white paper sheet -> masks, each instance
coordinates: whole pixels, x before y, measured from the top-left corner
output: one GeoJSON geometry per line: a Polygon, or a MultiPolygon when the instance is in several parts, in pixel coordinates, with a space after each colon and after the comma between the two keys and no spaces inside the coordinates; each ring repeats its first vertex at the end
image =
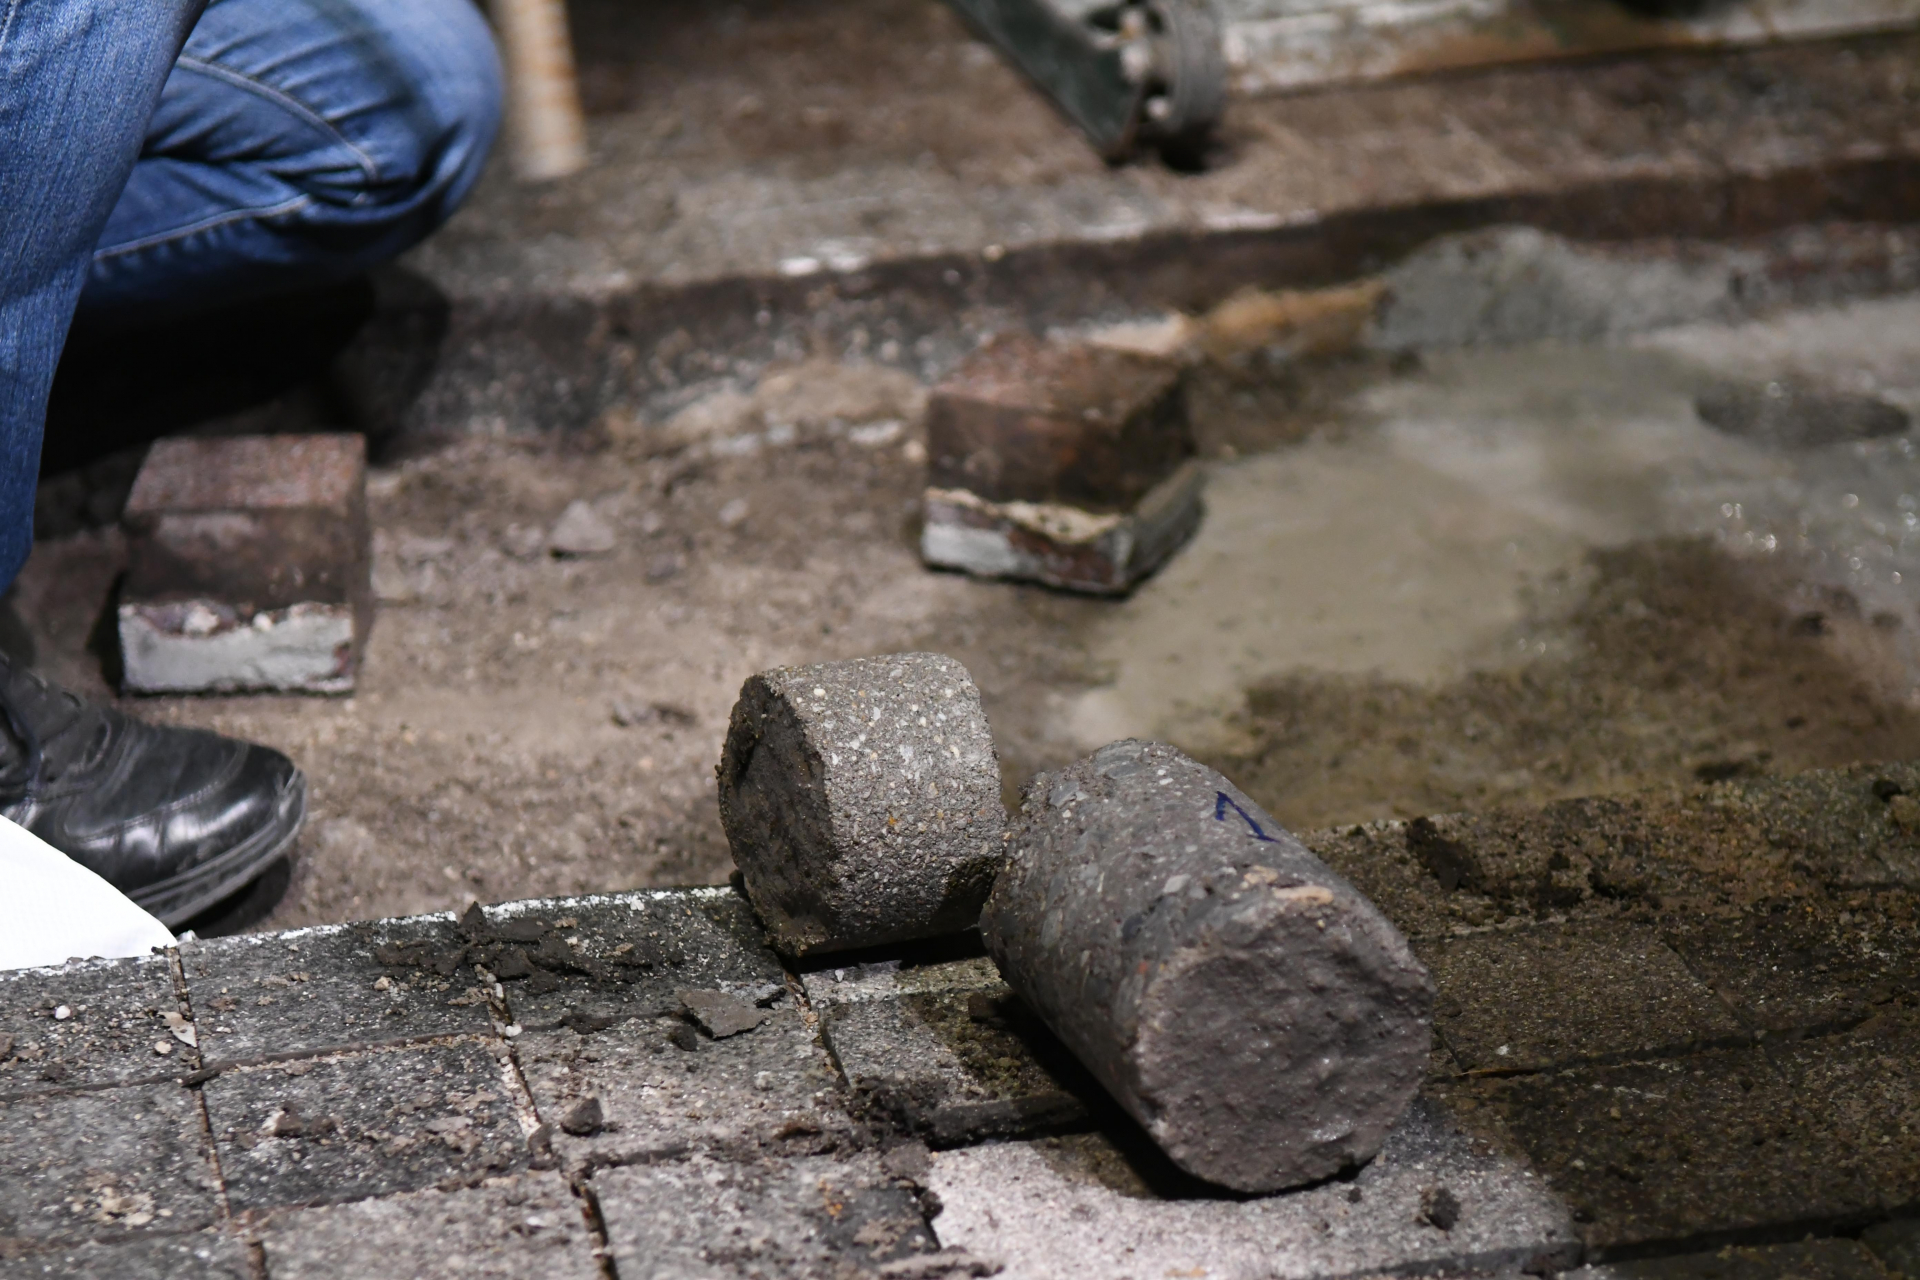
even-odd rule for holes
{"type": "Polygon", "coordinates": [[[71,958],[145,956],[153,947],[171,946],[175,940],[166,927],[104,880],[16,824],[0,816],[0,970],[60,964],[71,958]]]}

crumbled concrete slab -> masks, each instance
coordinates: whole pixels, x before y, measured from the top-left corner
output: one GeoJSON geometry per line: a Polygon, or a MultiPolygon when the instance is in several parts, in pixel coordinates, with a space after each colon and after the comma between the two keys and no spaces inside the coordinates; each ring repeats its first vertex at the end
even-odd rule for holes
{"type": "Polygon", "coordinates": [[[513,1280],[535,1276],[557,1280],[598,1280],[602,1275],[582,1205],[564,1178],[555,1173],[532,1173],[491,1180],[479,1187],[448,1192],[433,1190],[273,1215],[258,1232],[272,1280],[335,1280],[342,1277],[404,1276],[414,1280],[513,1280]]]}
{"type": "Polygon", "coordinates": [[[169,958],[163,956],[109,961],[89,961],[57,967],[0,973],[0,1097],[149,1080],[182,1072],[183,1047],[172,1034],[165,1015],[181,1016],[169,958]],[[168,1045],[167,1054],[155,1054],[155,1044],[168,1045]]]}
{"type": "Polygon", "coordinates": [[[887,1274],[888,1263],[901,1263],[892,1273],[912,1274],[910,1260],[934,1254],[939,1248],[913,1191],[880,1169],[877,1157],[869,1155],[845,1161],[822,1157],[731,1164],[698,1159],[664,1165],[622,1168],[596,1173],[591,1184],[600,1204],[615,1267],[624,1280],[692,1276],[713,1280],[779,1275],[804,1280],[887,1274]]]}
{"type": "Polygon", "coordinates": [[[0,1247],[0,1276],[8,1280],[151,1280],[254,1280],[255,1275],[245,1243],[233,1236],[204,1231],[182,1236],[164,1236],[109,1243],[91,1241],[42,1253],[23,1254],[9,1258],[0,1247]]]}
{"type": "Polygon", "coordinates": [[[1856,1200],[1848,1209],[1856,1219],[1874,1212],[1912,1212],[1920,1182],[1920,1078],[1916,1078],[1915,1063],[1920,1062],[1920,1013],[1902,1011],[1879,1014],[1844,1034],[1769,1045],[1769,1051],[1813,1129],[1831,1148],[1820,1176],[1831,1186],[1850,1188],[1856,1200]]]}
{"type": "MultiPolygon", "coordinates": [[[[1099,1096],[1099,1087],[1037,1018],[993,972],[991,962],[979,959],[912,969],[914,989],[889,996],[828,999],[819,1007],[822,1034],[853,1093],[852,1105],[863,1117],[944,1148],[996,1137],[1019,1137],[1086,1126],[1091,1120],[1082,1096],[1099,1096]],[[943,970],[955,979],[950,987],[929,986],[943,970]]],[[[809,979],[809,995],[817,987],[880,985],[874,982],[837,984],[809,979]]]]}
{"type": "Polygon", "coordinates": [[[1414,939],[1448,932],[1462,923],[1457,909],[1451,910],[1450,893],[1409,845],[1406,822],[1388,821],[1300,834],[1301,842],[1320,859],[1355,885],[1404,935],[1414,939]]]}
{"type": "Polygon", "coordinates": [[[1460,1067],[1470,1072],[1529,1071],[1584,1062],[1677,1055],[1702,1046],[1724,1046],[1748,1040],[1748,1031],[1648,925],[1610,923],[1539,927],[1517,932],[1486,933],[1429,942],[1418,948],[1437,984],[1436,1027],[1460,1067]]]}
{"type": "Polygon", "coordinates": [[[181,958],[204,1061],[211,1065],[463,1034],[487,1034],[493,1028],[486,987],[463,957],[466,940],[449,916],[439,915],[208,940],[182,945],[181,958]]]}
{"type": "Polygon", "coordinates": [[[1889,1274],[1865,1245],[1855,1240],[1830,1238],[1767,1246],[1730,1246],[1713,1251],[1589,1266],[1564,1274],[1563,1280],[1889,1280],[1889,1274]]]}
{"type": "Polygon", "coordinates": [[[195,1094],[174,1082],[74,1094],[39,1096],[0,1104],[0,1257],[26,1243],[180,1233],[210,1225],[220,1216],[219,1185],[195,1094]]]}
{"type": "Polygon", "coordinates": [[[925,994],[1003,990],[1005,984],[992,960],[981,953],[958,958],[911,962],[892,960],[855,963],[833,968],[830,963],[802,972],[801,981],[808,1002],[818,1011],[831,1005],[925,994]]]}
{"type": "Polygon", "coordinates": [[[1663,934],[1693,972],[1697,973],[1753,1027],[1770,1033],[1823,1034],[1857,1024],[1878,1012],[1909,1002],[1920,981],[1920,927],[1912,894],[1899,892],[1777,900],[1731,916],[1674,919],[1663,924],[1663,934]]]}
{"type": "Polygon", "coordinates": [[[1475,1100],[1500,1119],[1571,1209],[1592,1259],[1682,1247],[1693,1241],[1758,1229],[1814,1228],[1873,1215],[1883,1203],[1876,1179],[1849,1146],[1849,1137],[1819,1101],[1781,1075],[1762,1048],[1701,1053],[1673,1061],[1598,1067],[1454,1085],[1463,1103],[1475,1100]]]}
{"type": "Polygon", "coordinates": [[[437,1186],[460,1185],[525,1169],[529,1155],[511,1066],[489,1046],[469,1041],[232,1069],[205,1084],[205,1100],[231,1205],[237,1211],[348,1201],[437,1186]]]}
{"type": "Polygon", "coordinates": [[[784,971],[763,940],[762,931],[747,902],[727,885],[506,904],[485,910],[499,948],[492,960],[514,1023],[531,1030],[678,1014],[682,1006],[679,992],[690,989],[757,992],[784,981],[784,971]],[[519,964],[509,955],[514,946],[524,951],[519,964]]]}
{"type": "Polygon", "coordinates": [[[945,1206],[936,1223],[942,1243],[1004,1261],[1007,1273],[1028,1280],[1073,1280],[1086,1275],[1199,1275],[1299,1277],[1414,1271],[1457,1272],[1562,1266],[1574,1261],[1579,1246],[1565,1208],[1542,1180],[1510,1157],[1460,1131],[1433,1098],[1417,1098],[1378,1156],[1355,1177],[1265,1198],[1232,1198],[1180,1180],[1170,1166],[1156,1166],[1143,1138],[1123,1150],[1097,1135],[982,1146],[935,1154],[927,1184],[945,1206]]]}
{"type": "Polygon", "coordinates": [[[541,1119],[559,1128],[550,1137],[552,1150],[570,1166],[584,1162],[621,1164],[666,1159],[692,1151],[715,1150],[736,1154],[813,1152],[849,1139],[851,1125],[839,1100],[836,1076],[812,1026],[799,1010],[783,1003],[761,1026],[716,1040],[681,1018],[633,1019],[585,1035],[566,1028],[523,1034],[516,1042],[516,1056],[541,1119]],[[602,1123],[591,1132],[570,1134],[560,1120],[588,1099],[598,1103],[602,1123]]]}

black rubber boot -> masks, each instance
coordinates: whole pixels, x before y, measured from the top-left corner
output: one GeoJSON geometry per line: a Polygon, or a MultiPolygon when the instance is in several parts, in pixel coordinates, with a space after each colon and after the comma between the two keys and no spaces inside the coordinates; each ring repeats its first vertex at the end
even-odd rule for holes
{"type": "Polygon", "coordinates": [[[92,705],[0,657],[0,812],[108,881],[172,929],[243,889],[286,855],[305,818],[306,782],[297,767],[282,753],[201,730],[152,726],[109,708],[92,705]]]}

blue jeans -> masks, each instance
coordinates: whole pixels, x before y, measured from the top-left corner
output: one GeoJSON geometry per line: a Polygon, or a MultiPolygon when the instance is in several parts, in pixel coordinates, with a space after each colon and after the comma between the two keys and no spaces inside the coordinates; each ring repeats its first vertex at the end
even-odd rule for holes
{"type": "Polygon", "coordinates": [[[11,581],[28,555],[46,399],[75,308],[92,327],[186,323],[205,309],[346,278],[401,253],[446,219],[476,180],[498,127],[501,76],[490,33],[471,0],[0,0],[0,590],[11,581]]]}

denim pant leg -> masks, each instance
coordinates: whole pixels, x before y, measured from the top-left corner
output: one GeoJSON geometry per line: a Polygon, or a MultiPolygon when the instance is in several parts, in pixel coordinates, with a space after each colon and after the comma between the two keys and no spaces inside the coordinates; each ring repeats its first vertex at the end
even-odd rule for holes
{"type": "Polygon", "coordinates": [[[11,582],[27,555],[46,401],[67,329],[90,265],[92,251],[139,155],[150,116],[202,0],[0,0],[0,588],[11,582]]]}

